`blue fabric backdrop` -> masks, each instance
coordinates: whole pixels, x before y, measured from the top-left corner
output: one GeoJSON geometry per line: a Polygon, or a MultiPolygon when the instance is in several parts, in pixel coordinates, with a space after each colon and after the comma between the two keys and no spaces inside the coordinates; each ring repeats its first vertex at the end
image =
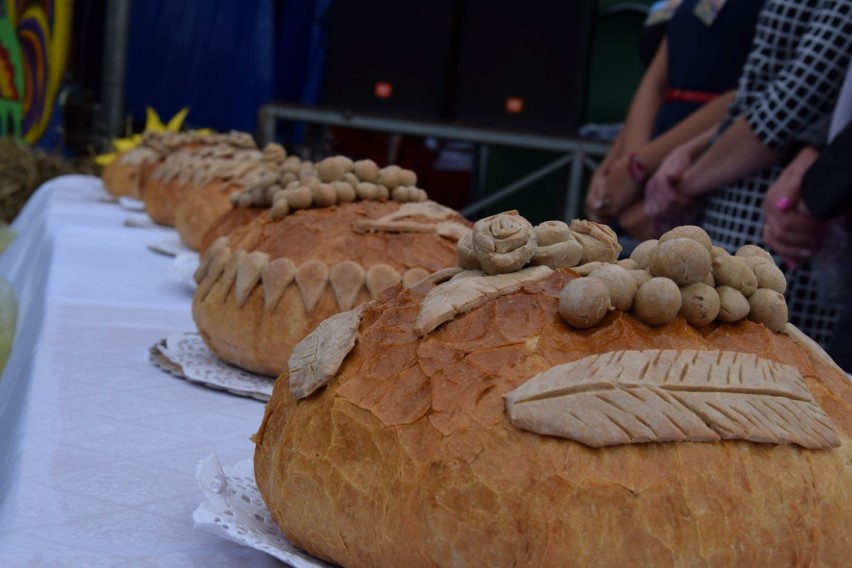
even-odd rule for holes
{"type": "MultiPolygon", "coordinates": [[[[280,67],[279,50],[295,48],[280,38],[276,39],[276,30],[285,27],[280,19],[286,11],[312,10],[313,0],[286,2],[279,0],[146,0],[132,3],[128,37],[128,62],[126,84],[126,109],[136,120],[144,121],[145,106],[152,106],[165,121],[184,106],[191,108],[186,124],[191,127],[209,127],[219,130],[236,129],[255,132],[258,106],[276,97],[276,85],[286,85],[290,91],[305,81],[297,76],[305,73],[304,68],[286,80],[276,72],[280,67]]],[[[305,58],[306,54],[296,54],[296,60],[305,58]]],[[[303,49],[308,54],[312,50],[307,44],[303,49]]]]}
{"type": "Polygon", "coordinates": [[[320,102],[323,88],[327,39],[326,14],[334,0],[279,0],[276,4],[277,8],[276,19],[275,74],[274,95],[277,99],[308,104],[320,102]]]}

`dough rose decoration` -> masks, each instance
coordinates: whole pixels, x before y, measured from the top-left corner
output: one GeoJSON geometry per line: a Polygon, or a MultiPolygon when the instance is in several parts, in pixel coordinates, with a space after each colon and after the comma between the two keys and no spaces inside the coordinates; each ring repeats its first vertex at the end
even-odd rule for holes
{"type": "Polygon", "coordinates": [[[615,233],[609,226],[586,220],[575,219],[571,221],[570,229],[574,237],[579,241],[583,248],[583,254],[579,263],[584,264],[596,261],[610,263],[615,261],[622,249],[615,233]]]}
{"type": "Polygon", "coordinates": [[[459,266],[467,270],[481,270],[487,274],[497,274],[517,271],[528,265],[555,268],[572,268],[584,263],[591,267],[593,262],[614,262],[621,249],[615,234],[609,227],[589,221],[574,220],[570,226],[561,221],[546,221],[534,227],[514,210],[478,220],[471,235],[460,238],[458,245],[459,266]]]}
{"type": "Polygon", "coordinates": [[[544,221],[534,228],[537,244],[536,250],[531,260],[531,264],[548,266],[552,268],[578,266],[583,256],[583,246],[572,233],[568,225],[561,221],[544,221]]]}
{"type": "Polygon", "coordinates": [[[481,220],[475,223],[472,233],[472,246],[474,254],[484,273],[491,275],[518,271],[530,261],[536,251],[536,236],[532,225],[515,211],[492,216],[481,220]]]}

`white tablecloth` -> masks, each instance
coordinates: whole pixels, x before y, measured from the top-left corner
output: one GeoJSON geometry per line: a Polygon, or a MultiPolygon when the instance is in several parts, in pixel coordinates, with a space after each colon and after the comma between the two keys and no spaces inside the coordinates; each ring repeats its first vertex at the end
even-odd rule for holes
{"type": "Polygon", "coordinates": [[[190,311],[191,292],[168,271],[171,258],[148,251],[147,244],[176,236],[174,231],[157,228],[129,228],[122,223],[132,213],[97,198],[104,193],[97,178],[69,175],[40,187],[13,225],[20,235],[0,258],[0,274],[12,283],[19,302],[18,325],[12,353],[0,383],[0,566],[249,566],[280,565],[275,559],[193,528],[192,513],[203,498],[195,480],[196,462],[215,452],[226,465],[252,457],[251,436],[262,418],[263,403],[190,384],[155,368],[147,357],[149,347],[170,333],[195,330],[190,311]]]}

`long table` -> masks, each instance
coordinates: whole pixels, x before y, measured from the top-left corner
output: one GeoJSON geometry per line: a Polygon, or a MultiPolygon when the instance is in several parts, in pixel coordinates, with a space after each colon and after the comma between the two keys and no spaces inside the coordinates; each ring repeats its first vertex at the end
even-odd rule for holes
{"type": "Polygon", "coordinates": [[[171,333],[195,330],[191,315],[192,292],[169,272],[170,257],[149,251],[148,244],[177,239],[175,231],[163,228],[130,228],[124,222],[132,213],[103,199],[106,195],[97,177],[69,176],[52,180],[37,191],[13,225],[19,236],[0,258],[0,275],[11,283],[19,303],[18,323],[11,355],[0,381],[0,566],[206,566],[280,566],[278,560],[194,528],[191,514],[203,499],[195,478],[196,463],[215,452],[224,465],[252,458],[253,446],[249,439],[259,426],[264,407],[261,402],[192,384],[158,369],[149,360],[149,347],[171,333]]]}

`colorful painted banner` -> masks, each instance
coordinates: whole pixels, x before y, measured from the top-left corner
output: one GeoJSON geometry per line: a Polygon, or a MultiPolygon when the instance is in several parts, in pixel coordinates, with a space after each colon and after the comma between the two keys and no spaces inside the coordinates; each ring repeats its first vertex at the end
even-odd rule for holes
{"type": "Polygon", "coordinates": [[[0,0],[0,135],[19,137],[31,144],[35,143],[44,133],[50,121],[65,67],[70,40],[72,9],[72,0],[0,0]]]}

